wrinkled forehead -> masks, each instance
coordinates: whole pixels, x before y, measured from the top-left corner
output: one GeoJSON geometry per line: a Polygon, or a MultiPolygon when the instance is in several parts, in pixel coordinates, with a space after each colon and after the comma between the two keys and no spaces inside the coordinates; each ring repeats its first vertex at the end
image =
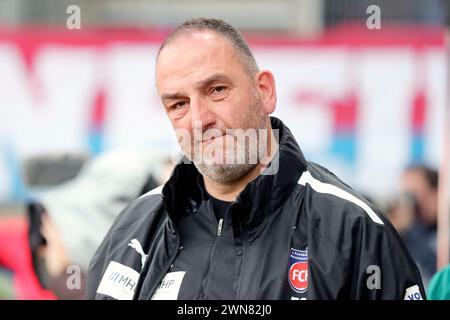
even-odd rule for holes
{"type": "Polygon", "coordinates": [[[235,49],[229,40],[211,31],[190,31],[179,35],[165,46],[161,51],[156,63],[156,81],[158,88],[166,84],[172,80],[188,79],[193,80],[198,77],[205,76],[205,73],[235,71],[234,69],[243,69],[235,49]]]}

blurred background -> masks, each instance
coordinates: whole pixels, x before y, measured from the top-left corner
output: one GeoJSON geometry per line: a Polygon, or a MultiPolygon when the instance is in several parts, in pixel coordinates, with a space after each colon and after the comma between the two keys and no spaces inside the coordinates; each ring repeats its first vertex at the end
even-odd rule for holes
{"type": "Polygon", "coordinates": [[[84,276],[89,259],[119,212],[128,202],[167,180],[178,150],[174,134],[155,90],[154,63],[159,44],[173,27],[187,19],[200,16],[224,19],[242,31],[249,42],[260,68],[272,70],[277,83],[278,105],[274,115],[282,119],[294,133],[307,159],[324,165],[384,210],[399,232],[421,271],[426,287],[434,273],[448,263],[448,146],[448,60],[447,30],[450,18],[450,1],[443,0],[155,0],[0,0],[0,299],[80,299],[84,289],[84,276]],[[437,254],[438,210],[447,212],[441,216],[441,246],[445,252],[438,267],[437,254]],[[68,265],[80,267],[69,272],[68,265]]]}

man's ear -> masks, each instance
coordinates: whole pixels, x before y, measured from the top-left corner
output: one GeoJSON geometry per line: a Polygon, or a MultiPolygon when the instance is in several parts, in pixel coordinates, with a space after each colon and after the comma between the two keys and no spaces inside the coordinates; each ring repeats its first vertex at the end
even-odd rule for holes
{"type": "Polygon", "coordinates": [[[256,73],[254,79],[261,98],[263,104],[264,110],[267,114],[271,114],[275,110],[277,97],[276,92],[275,82],[273,74],[269,71],[263,70],[256,73]]]}

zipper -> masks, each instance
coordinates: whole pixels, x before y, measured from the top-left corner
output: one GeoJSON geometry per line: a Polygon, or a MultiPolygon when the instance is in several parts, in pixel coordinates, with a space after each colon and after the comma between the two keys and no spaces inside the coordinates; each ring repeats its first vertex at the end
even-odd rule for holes
{"type": "Polygon", "coordinates": [[[244,236],[244,227],[241,223],[241,219],[239,215],[237,215],[238,223],[237,223],[239,228],[241,241],[242,247],[241,264],[240,269],[241,269],[239,278],[237,291],[236,294],[236,299],[240,299],[242,287],[243,278],[245,262],[246,246],[246,240],[244,236]]]}
{"type": "Polygon", "coordinates": [[[217,236],[221,236],[223,223],[223,219],[220,219],[218,223],[217,236]]]}
{"type": "MultiPolygon", "coordinates": [[[[224,219],[219,219],[217,229],[216,236],[214,239],[212,247],[209,254],[208,265],[205,274],[203,275],[200,295],[200,299],[204,299],[205,295],[205,291],[207,283],[209,272],[211,268],[213,254],[214,254],[218,241],[221,237],[223,226],[224,219]]],[[[212,206],[211,201],[208,201],[208,207],[211,213],[213,213],[213,209],[212,206]]],[[[229,211],[228,209],[225,215],[225,219],[227,216],[229,211]]]]}

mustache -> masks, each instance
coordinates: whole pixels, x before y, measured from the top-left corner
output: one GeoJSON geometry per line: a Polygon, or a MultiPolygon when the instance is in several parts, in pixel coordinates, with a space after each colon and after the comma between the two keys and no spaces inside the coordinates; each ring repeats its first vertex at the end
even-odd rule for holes
{"type": "Polygon", "coordinates": [[[193,144],[197,144],[206,141],[221,137],[223,136],[232,134],[234,129],[214,128],[210,128],[203,130],[200,128],[195,128],[191,131],[187,129],[176,129],[176,136],[179,143],[183,142],[185,143],[189,141],[193,144]]]}
{"type": "Polygon", "coordinates": [[[230,130],[225,130],[217,128],[213,128],[211,129],[210,129],[203,131],[201,137],[196,139],[195,138],[196,136],[194,135],[194,142],[197,143],[211,140],[230,134],[230,130]]]}
{"type": "Polygon", "coordinates": [[[232,138],[238,139],[245,139],[249,137],[258,139],[263,135],[267,134],[267,128],[222,128],[216,127],[214,128],[209,128],[205,130],[201,128],[195,128],[191,130],[185,128],[176,130],[176,136],[179,144],[184,144],[197,145],[203,142],[209,141],[218,138],[228,136],[232,138]]]}

